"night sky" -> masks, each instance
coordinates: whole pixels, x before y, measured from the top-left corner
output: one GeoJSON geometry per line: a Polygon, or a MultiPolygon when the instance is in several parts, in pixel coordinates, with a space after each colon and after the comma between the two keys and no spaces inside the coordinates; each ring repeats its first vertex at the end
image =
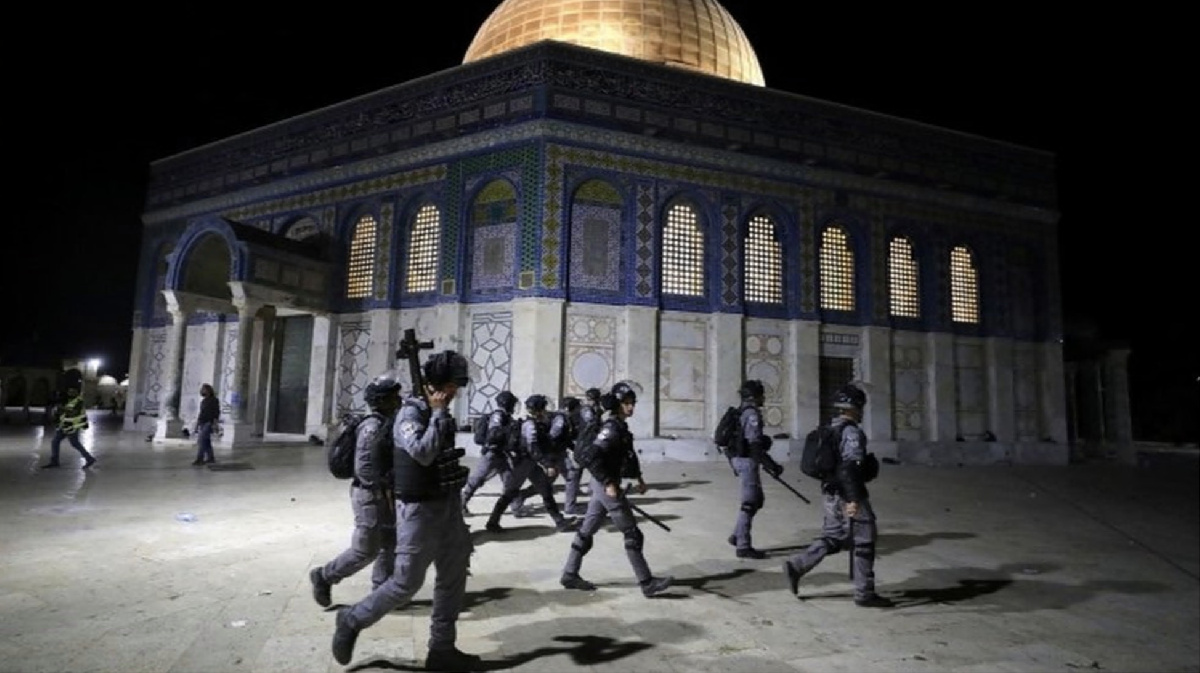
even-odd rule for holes
{"type": "MultiPolygon", "coordinates": [[[[76,15],[44,34],[56,57],[39,52],[10,56],[5,116],[9,135],[8,175],[17,185],[5,201],[18,207],[1,248],[5,293],[0,356],[28,351],[35,336],[40,351],[105,359],[104,371],[120,376],[126,372],[145,183],[150,161],[456,65],[496,1],[404,4],[381,13],[258,18],[177,8],[170,22],[150,16],[76,15]]],[[[1069,320],[1095,324],[1102,336],[1130,344],[1135,422],[1146,423],[1165,407],[1195,425],[1200,413],[1200,347],[1184,333],[1196,315],[1195,249],[1176,239],[1192,226],[1179,221],[1164,152],[1170,145],[1170,111],[1181,104],[1150,53],[1111,41],[1112,31],[1138,32],[1129,19],[1093,17],[1085,27],[1072,16],[1053,17],[1006,7],[1002,16],[974,6],[970,14],[923,16],[892,10],[803,10],[802,16],[784,21],[783,2],[723,0],[757,52],[768,87],[1051,152],[1058,164],[1063,305],[1069,320]]]]}

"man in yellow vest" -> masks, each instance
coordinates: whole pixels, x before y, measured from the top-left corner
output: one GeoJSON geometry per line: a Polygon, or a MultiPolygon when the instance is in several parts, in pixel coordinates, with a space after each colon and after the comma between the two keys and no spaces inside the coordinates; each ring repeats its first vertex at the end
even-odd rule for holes
{"type": "Polygon", "coordinates": [[[51,457],[49,462],[41,467],[45,469],[59,467],[59,456],[60,444],[65,437],[85,460],[83,469],[89,469],[96,461],[95,457],[86,450],[79,440],[79,433],[88,428],[88,422],[85,405],[82,397],[78,388],[70,385],[67,390],[67,401],[59,410],[56,433],[51,443],[51,457]]]}

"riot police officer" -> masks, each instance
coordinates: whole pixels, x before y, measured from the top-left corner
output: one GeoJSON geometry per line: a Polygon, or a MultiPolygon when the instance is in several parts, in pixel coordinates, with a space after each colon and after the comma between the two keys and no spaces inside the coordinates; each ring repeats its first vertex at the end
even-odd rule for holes
{"type": "Polygon", "coordinates": [[[393,452],[392,427],[395,414],[400,404],[401,383],[395,371],[389,371],[378,376],[366,386],[363,395],[370,412],[355,427],[354,475],[349,490],[355,525],[350,547],[322,567],[311,568],[309,575],[314,599],[321,607],[328,607],[331,603],[331,587],[361,570],[373,561],[372,587],[376,588],[385,582],[393,573],[396,536],[393,491],[393,452]]]}
{"type": "Polygon", "coordinates": [[[766,558],[766,554],[752,546],[751,529],[755,515],[764,506],[765,498],[759,471],[761,467],[777,477],[782,473],[782,467],[769,454],[771,439],[763,433],[763,423],[760,408],[763,403],[765,391],[760,380],[746,380],[739,389],[739,395],[742,400],[738,440],[729,447],[731,464],[740,481],[740,506],[733,533],[728,537],[728,542],[736,547],[736,556],[740,558],[761,559],[766,558]]]}
{"type": "Polygon", "coordinates": [[[573,515],[586,513],[586,507],[577,502],[579,487],[580,470],[573,457],[579,422],[581,404],[577,398],[569,396],[563,398],[559,410],[551,414],[548,433],[550,443],[557,447],[555,467],[564,480],[564,513],[573,515]]]}
{"type": "Polygon", "coordinates": [[[422,586],[431,563],[436,569],[428,653],[425,663],[426,670],[449,671],[476,670],[481,658],[458,651],[456,625],[464,598],[472,546],[469,531],[462,514],[460,492],[469,471],[458,463],[464,449],[454,447],[456,424],[448,409],[458,390],[469,382],[467,361],[461,354],[448,350],[430,357],[424,364],[424,399],[412,395],[404,401],[394,424],[394,480],[397,505],[397,539],[395,567],[391,577],[358,603],[338,611],[332,645],[334,659],[344,665],[350,662],[359,633],[396,608],[408,603],[422,586]]]}
{"type": "Polygon", "coordinates": [[[861,607],[892,607],[894,602],[875,593],[874,571],[875,545],[877,536],[876,521],[865,482],[872,477],[863,469],[867,456],[867,439],[859,425],[866,402],[866,394],[855,385],[849,384],[838,390],[833,400],[840,414],[831,421],[831,426],[839,435],[839,463],[833,477],[822,482],[824,517],[821,537],[804,550],[785,561],[783,567],[793,594],[797,593],[800,579],[826,557],[848,547],[853,555],[851,562],[855,604],[861,607]]]}
{"type": "Polygon", "coordinates": [[[592,494],[585,517],[574,538],[560,581],[565,588],[591,591],[597,587],[579,575],[584,557],[592,547],[594,535],[607,518],[611,518],[613,525],[623,534],[626,553],[644,596],[651,597],[665,591],[673,581],[673,577],[654,577],[643,554],[644,536],[638,527],[621,487],[622,474],[636,475],[638,492],[644,493],[646,489],[626,420],[633,415],[636,402],[636,393],[627,382],[619,382],[600,400],[605,412],[599,433],[590,445],[576,447],[576,458],[592,475],[592,494]]]}
{"type": "MultiPolygon", "coordinates": [[[[517,421],[513,418],[512,413],[518,400],[512,392],[504,389],[495,398],[497,408],[489,415],[485,443],[481,448],[480,459],[472,470],[461,494],[464,515],[469,515],[468,503],[478,489],[495,475],[499,475],[502,482],[506,480],[512,468],[507,454],[510,424],[517,421]]],[[[517,506],[514,501],[514,514],[517,506]]]]}
{"type": "Polygon", "coordinates": [[[512,457],[512,469],[504,483],[504,492],[495,503],[485,529],[492,532],[501,532],[505,529],[498,522],[504,510],[519,496],[521,487],[528,479],[540,494],[547,512],[555,523],[556,531],[563,532],[571,530],[575,522],[574,518],[564,517],[553,497],[552,482],[557,476],[556,464],[558,451],[549,442],[546,412],[548,401],[544,395],[535,394],[528,397],[525,403],[527,414],[520,427],[520,449],[512,457]]]}

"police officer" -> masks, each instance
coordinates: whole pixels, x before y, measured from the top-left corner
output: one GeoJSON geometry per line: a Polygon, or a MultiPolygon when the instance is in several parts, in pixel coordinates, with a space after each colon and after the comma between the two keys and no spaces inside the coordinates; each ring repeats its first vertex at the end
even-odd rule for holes
{"type": "Polygon", "coordinates": [[[759,466],[778,478],[783,469],[769,454],[771,439],[763,433],[763,423],[760,409],[764,399],[764,387],[760,380],[746,380],[738,390],[742,401],[739,428],[740,438],[729,448],[731,453],[730,462],[740,481],[740,508],[735,523],[734,533],[728,537],[728,542],[736,547],[736,556],[740,558],[761,559],[766,558],[766,554],[752,546],[751,531],[753,519],[765,502],[759,466]]]}
{"type": "Polygon", "coordinates": [[[501,532],[505,529],[498,522],[504,510],[519,496],[521,487],[528,479],[541,496],[546,510],[553,520],[557,531],[564,532],[572,530],[576,519],[564,517],[553,497],[552,481],[557,477],[556,464],[559,452],[551,445],[548,435],[548,420],[546,416],[548,401],[544,395],[534,394],[527,398],[525,404],[527,415],[520,427],[520,449],[512,458],[512,470],[504,481],[504,491],[495,504],[485,529],[492,532],[501,532]]]}
{"type": "Polygon", "coordinates": [[[412,395],[404,401],[393,427],[397,536],[396,555],[393,575],[357,604],[338,610],[332,648],[334,659],[344,665],[350,662],[358,634],[396,608],[405,605],[422,586],[431,563],[436,568],[428,654],[425,663],[426,670],[447,671],[477,670],[481,658],[458,651],[456,625],[463,603],[472,547],[468,528],[463,519],[460,492],[469,471],[458,463],[464,449],[454,447],[456,424],[448,409],[458,390],[469,383],[467,361],[461,354],[448,350],[430,357],[424,365],[424,399],[412,395]]]}
{"type": "Polygon", "coordinates": [[[840,412],[831,422],[831,427],[840,434],[840,460],[834,477],[822,482],[824,513],[822,535],[807,548],[786,561],[783,566],[791,591],[797,593],[800,579],[828,556],[848,547],[853,554],[852,562],[855,604],[862,607],[893,607],[893,601],[876,594],[873,571],[877,533],[875,515],[870,503],[863,468],[867,453],[867,439],[860,426],[867,395],[859,388],[851,384],[843,387],[835,394],[834,405],[840,412]]]}
{"type": "Polygon", "coordinates": [[[84,458],[85,462],[82,468],[87,469],[97,462],[95,457],[86,450],[79,439],[79,433],[89,427],[84,401],[77,386],[72,385],[67,388],[67,401],[58,412],[57,428],[51,443],[51,457],[47,464],[41,465],[42,469],[56,468],[60,467],[59,457],[61,443],[65,437],[73,448],[84,458]]]}
{"type": "Polygon", "coordinates": [[[400,404],[400,380],[393,370],[378,376],[366,386],[363,395],[370,411],[355,428],[354,474],[350,488],[350,497],[355,524],[350,547],[322,567],[311,568],[309,576],[314,599],[320,607],[328,607],[331,603],[331,587],[361,570],[373,561],[372,588],[378,588],[393,572],[396,535],[393,490],[393,453],[392,428],[395,414],[400,404]]]}
{"type": "Polygon", "coordinates": [[[577,398],[570,396],[563,398],[559,410],[551,414],[548,434],[551,444],[558,447],[554,466],[564,479],[564,504],[563,509],[566,514],[581,515],[586,512],[586,507],[577,502],[579,487],[580,470],[573,457],[581,404],[577,398]]]}
{"type": "Polygon", "coordinates": [[[638,527],[621,486],[622,474],[637,474],[637,492],[644,493],[646,488],[633,447],[633,437],[625,421],[635,413],[636,393],[628,383],[619,382],[600,400],[605,412],[599,434],[591,445],[577,447],[576,458],[592,475],[592,495],[585,518],[573,541],[560,581],[564,588],[592,591],[596,586],[579,575],[583,559],[593,545],[593,537],[607,518],[611,518],[613,525],[623,534],[626,553],[644,596],[649,597],[662,593],[671,585],[672,577],[654,577],[643,554],[644,535],[638,527]]]}
{"type": "MultiPolygon", "coordinates": [[[[470,515],[468,503],[478,489],[494,476],[499,475],[502,482],[506,480],[512,468],[506,451],[510,424],[516,422],[513,418],[512,413],[518,400],[516,396],[508,390],[503,390],[495,397],[496,407],[489,416],[485,443],[481,448],[480,459],[473,468],[461,494],[464,515],[470,515]]],[[[518,504],[514,502],[514,514],[518,504]]]]}

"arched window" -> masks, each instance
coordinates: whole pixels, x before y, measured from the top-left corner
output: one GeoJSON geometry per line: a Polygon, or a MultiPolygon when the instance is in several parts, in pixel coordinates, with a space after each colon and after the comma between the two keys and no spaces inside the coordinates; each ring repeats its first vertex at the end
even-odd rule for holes
{"type": "Polygon", "coordinates": [[[354,228],[349,248],[347,263],[346,298],[355,299],[371,296],[373,288],[373,280],[376,255],[376,241],[377,223],[374,216],[369,214],[360,217],[354,228]]]}
{"type": "Polygon", "coordinates": [[[750,302],[781,304],[783,300],[782,252],[774,220],[769,215],[756,215],[751,218],[744,242],[745,260],[744,277],[745,301],[750,302]]]}
{"type": "Polygon", "coordinates": [[[918,264],[913,252],[912,244],[908,238],[903,236],[897,236],[892,238],[889,244],[888,271],[890,302],[890,312],[892,316],[915,318],[920,318],[920,305],[918,264]]]}
{"type": "Polygon", "coordinates": [[[956,246],[951,250],[950,261],[951,303],[952,321],[960,323],[979,323],[979,304],[977,274],[976,264],[972,253],[966,246],[956,246]]]}
{"type": "Polygon", "coordinates": [[[662,257],[661,290],[663,294],[690,296],[703,296],[705,292],[704,271],[704,238],[700,229],[696,209],[689,204],[677,203],[668,208],[662,240],[662,257]]]}
{"type": "Polygon", "coordinates": [[[408,250],[408,266],[406,276],[406,292],[413,293],[434,291],[436,287],[441,233],[440,210],[432,204],[426,204],[419,209],[413,219],[408,250]]]}
{"type": "Polygon", "coordinates": [[[832,310],[851,311],[855,310],[855,291],[854,254],[846,231],[840,226],[834,225],[826,228],[822,234],[819,262],[820,302],[822,309],[832,310]]]}

